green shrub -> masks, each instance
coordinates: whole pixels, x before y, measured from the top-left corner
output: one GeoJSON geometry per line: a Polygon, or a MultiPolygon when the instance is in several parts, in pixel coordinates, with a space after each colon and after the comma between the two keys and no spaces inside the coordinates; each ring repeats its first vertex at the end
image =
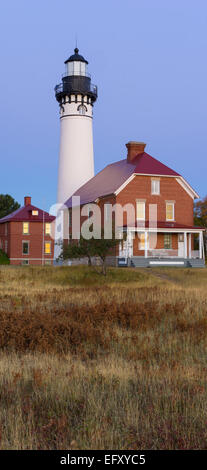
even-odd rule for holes
{"type": "Polygon", "coordinates": [[[10,261],[6,253],[4,253],[1,249],[0,251],[0,265],[5,265],[10,264],[10,261]]]}

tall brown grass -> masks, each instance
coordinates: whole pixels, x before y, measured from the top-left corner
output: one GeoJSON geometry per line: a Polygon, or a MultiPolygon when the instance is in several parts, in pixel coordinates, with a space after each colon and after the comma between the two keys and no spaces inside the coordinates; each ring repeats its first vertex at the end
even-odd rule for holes
{"type": "Polygon", "coordinates": [[[207,449],[207,381],[206,377],[207,319],[206,270],[159,269],[151,270],[139,270],[111,269],[107,278],[103,279],[88,268],[25,268],[14,269],[10,267],[0,270],[0,449],[207,449]]]}

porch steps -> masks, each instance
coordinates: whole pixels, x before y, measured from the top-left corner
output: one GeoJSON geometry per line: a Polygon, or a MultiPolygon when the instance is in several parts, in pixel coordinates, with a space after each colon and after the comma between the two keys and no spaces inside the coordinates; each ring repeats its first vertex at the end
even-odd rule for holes
{"type": "Polygon", "coordinates": [[[166,258],[162,259],[158,258],[133,257],[129,260],[129,266],[134,267],[157,267],[161,266],[172,267],[187,267],[200,268],[205,267],[205,263],[204,260],[200,259],[196,259],[174,258],[166,258]]]}
{"type": "Polygon", "coordinates": [[[205,266],[205,260],[201,259],[190,259],[188,260],[189,266],[189,267],[198,268],[206,267],[205,266]]]}
{"type": "Polygon", "coordinates": [[[149,267],[149,259],[144,257],[134,257],[132,258],[131,258],[130,262],[131,262],[130,266],[133,267],[149,267]]]}

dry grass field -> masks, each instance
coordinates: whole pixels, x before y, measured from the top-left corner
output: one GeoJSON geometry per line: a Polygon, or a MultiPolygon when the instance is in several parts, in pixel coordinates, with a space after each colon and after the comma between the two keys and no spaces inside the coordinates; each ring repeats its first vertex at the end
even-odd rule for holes
{"type": "Polygon", "coordinates": [[[93,272],[93,268],[81,267],[24,267],[14,268],[7,266],[0,268],[0,449],[203,449],[207,449],[207,270],[157,268],[149,269],[110,269],[106,278],[93,272]]]}

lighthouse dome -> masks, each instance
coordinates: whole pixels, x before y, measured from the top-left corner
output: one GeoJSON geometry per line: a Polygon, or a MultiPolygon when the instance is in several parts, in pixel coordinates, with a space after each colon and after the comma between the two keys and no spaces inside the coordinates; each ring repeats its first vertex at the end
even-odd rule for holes
{"type": "Polygon", "coordinates": [[[74,49],[75,54],[71,55],[65,62],[66,65],[69,62],[75,62],[73,61],[83,62],[87,64],[88,64],[88,61],[85,60],[83,56],[79,54],[79,49],[77,48],[74,49]]]}

